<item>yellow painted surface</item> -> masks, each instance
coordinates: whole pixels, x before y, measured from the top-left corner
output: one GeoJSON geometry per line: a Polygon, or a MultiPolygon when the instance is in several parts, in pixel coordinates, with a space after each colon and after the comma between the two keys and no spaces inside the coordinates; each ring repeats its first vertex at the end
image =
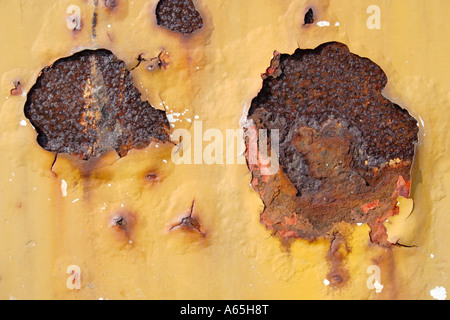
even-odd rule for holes
{"type": "Polygon", "coordinates": [[[204,21],[204,28],[189,37],[182,37],[156,25],[154,11],[157,0],[122,1],[115,12],[111,13],[99,3],[95,39],[91,35],[94,6],[91,0],[18,0],[0,2],[0,299],[432,299],[436,288],[450,289],[449,271],[450,177],[449,145],[450,65],[450,24],[447,17],[450,7],[448,0],[316,0],[196,0],[204,21]],[[167,70],[147,71],[144,64],[133,70],[135,84],[152,105],[158,108],[168,107],[169,113],[182,113],[173,127],[191,130],[196,115],[204,128],[238,129],[243,116],[263,84],[260,75],[268,67],[274,50],[292,54],[296,48],[314,48],[327,41],[337,41],[347,44],[352,52],[370,59],[382,67],[389,80],[384,95],[408,110],[420,122],[420,138],[412,178],[413,212],[396,224],[395,235],[403,245],[387,250],[370,244],[367,225],[349,226],[348,246],[351,250],[344,264],[351,277],[343,288],[334,289],[327,285],[329,240],[311,242],[296,240],[288,252],[258,220],[263,204],[250,185],[251,176],[246,164],[217,164],[175,165],[171,160],[172,144],[152,144],[146,149],[133,151],[120,160],[114,152],[103,156],[88,178],[83,178],[74,159],[68,156],[59,156],[51,172],[54,155],[42,149],[36,142],[36,134],[23,112],[27,92],[35,82],[41,69],[58,59],[86,48],[108,48],[132,69],[138,56],[155,57],[164,49],[171,55],[171,64],[167,70]],[[111,218],[121,210],[127,210],[135,214],[135,232],[131,243],[120,238],[111,227],[111,218]],[[186,213],[195,199],[194,215],[206,230],[206,237],[169,227],[186,213]],[[75,33],[66,27],[66,11],[69,4],[81,7],[82,30],[75,33]],[[80,266],[81,289],[68,289],[66,269],[72,265],[80,266]],[[302,27],[304,14],[311,4],[315,10],[315,22],[328,20],[329,26],[302,27]],[[380,6],[381,29],[368,29],[369,5],[380,6]],[[368,285],[373,265],[379,267],[381,291],[368,285]],[[152,185],[142,178],[150,171],[158,171],[164,179],[152,185]],[[12,83],[21,80],[23,96],[11,96],[12,83]]]}

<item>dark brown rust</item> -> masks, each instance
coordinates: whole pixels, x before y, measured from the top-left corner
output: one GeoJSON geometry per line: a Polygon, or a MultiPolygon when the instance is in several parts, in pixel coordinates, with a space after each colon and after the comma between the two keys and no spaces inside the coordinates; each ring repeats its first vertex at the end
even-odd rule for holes
{"type": "Polygon", "coordinates": [[[203,27],[203,20],[200,14],[196,9],[192,0],[160,0],[156,8],[156,16],[158,25],[164,26],[170,30],[184,34],[190,34],[203,27]]]}
{"type": "Polygon", "coordinates": [[[375,242],[388,245],[382,225],[386,217],[395,213],[397,195],[409,196],[410,171],[418,135],[417,121],[404,110],[382,96],[381,92],[387,81],[385,74],[374,62],[351,53],[345,45],[338,43],[327,43],[314,50],[298,50],[292,55],[285,54],[273,57],[280,60],[281,76],[264,78],[262,90],[252,102],[248,117],[253,120],[256,129],[278,129],[280,134],[280,170],[275,176],[264,176],[258,165],[249,165],[253,175],[252,184],[262,197],[265,207],[260,219],[267,227],[274,230],[284,238],[297,237],[313,239],[326,234],[336,223],[343,221],[351,223],[366,222],[372,229],[371,239],[375,242]]]}
{"type": "Polygon", "coordinates": [[[67,153],[78,157],[84,160],[97,157],[111,149],[116,150],[120,156],[125,156],[130,149],[146,147],[153,139],[161,141],[168,141],[169,124],[164,111],[155,109],[146,101],[142,101],[140,91],[134,86],[131,74],[126,68],[125,64],[109,51],[101,49],[83,51],[57,61],[52,65],[43,69],[35,84],[29,93],[24,111],[26,116],[33,125],[38,133],[37,142],[46,150],[57,153],[67,153]]]}
{"type": "Polygon", "coordinates": [[[309,9],[306,13],[304,19],[304,25],[311,24],[315,23],[314,22],[314,13],[312,9],[313,8],[309,8],[309,9]]]}

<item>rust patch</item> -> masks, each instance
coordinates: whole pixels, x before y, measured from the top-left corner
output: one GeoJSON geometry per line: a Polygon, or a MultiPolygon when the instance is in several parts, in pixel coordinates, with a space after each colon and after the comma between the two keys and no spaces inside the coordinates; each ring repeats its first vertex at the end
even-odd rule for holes
{"type": "Polygon", "coordinates": [[[122,157],[126,155],[130,149],[146,147],[152,140],[168,141],[169,124],[164,111],[155,109],[147,102],[140,99],[141,94],[135,86],[130,72],[126,68],[124,63],[108,50],[100,49],[83,51],[57,61],[52,65],[43,69],[35,84],[28,94],[24,110],[26,116],[30,121],[38,133],[37,141],[45,150],[57,153],[65,153],[73,155],[84,160],[95,158],[113,149],[122,157]]]}
{"type": "MultiPolygon", "coordinates": [[[[151,58],[147,64],[146,69],[149,71],[154,71],[158,69],[162,69],[164,70],[168,69],[171,62],[171,58],[169,53],[167,51],[163,50],[164,51],[161,51],[157,57],[151,58]]],[[[144,61],[146,59],[140,58],[144,61]]]]}
{"type": "Polygon", "coordinates": [[[314,22],[314,13],[312,9],[313,8],[309,8],[307,12],[305,13],[304,20],[304,25],[313,24],[314,22]]]}
{"type": "Polygon", "coordinates": [[[330,248],[327,254],[328,261],[329,261],[331,266],[328,274],[327,279],[332,287],[337,288],[343,287],[346,284],[350,277],[349,271],[345,267],[348,257],[351,252],[351,248],[347,244],[345,236],[338,232],[334,232],[332,236],[330,248]]]}
{"type": "Polygon", "coordinates": [[[248,165],[252,175],[252,184],[263,200],[265,207],[260,221],[282,238],[300,238],[312,240],[322,236],[330,236],[330,230],[338,223],[367,223],[372,228],[371,241],[384,246],[389,246],[386,233],[382,224],[387,217],[396,214],[396,197],[401,194],[409,194],[410,171],[418,135],[417,121],[404,110],[382,96],[381,91],[387,83],[386,75],[374,62],[351,53],[345,45],[333,42],[322,45],[314,50],[298,50],[292,55],[283,54],[274,56],[270,67],[276,64],[282,73],[276,77],[265,77],[262,90],[252,101],[248,117],[253,123],[255,129],[279,130],[280,148],[279,152],[280,170],[274,175],[265,175],[260,165],[248,165]]]}
{"type": "Polygon", "coordinates": [[[156,12],[157,24],[167,28],[172,31],[184,34],[190,34],[197,30],[201,29],[203,26],[203,20],[200,14],[196,9],[193,0],[160,0],[156,7],[156,12]]]}
{"type": "Polygon", "coordinates": [[[103,3],[106,8],[110,10],[114,10],[118,5],[119,0],[104,0],[103,3]]]}
{"type": "Polygon", "coordinates": [[[12,96],[21,96],[23,92],[22,91],[21,82],[19,81],[14,81],[13,84],[14,88],[10,90],[11,97],[12,96]]]}

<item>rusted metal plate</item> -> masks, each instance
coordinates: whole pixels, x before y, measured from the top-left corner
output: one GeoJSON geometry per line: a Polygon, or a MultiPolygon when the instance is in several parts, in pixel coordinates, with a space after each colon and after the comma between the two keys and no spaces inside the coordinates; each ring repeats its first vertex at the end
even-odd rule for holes
{"type": "Polygon", "coordinates": [[[153,139],[168,142],[169,124],[164,111],[155,109],[146,101],[141,101],[141,94],[135,86],[130,72],[126,68],[125,64],[109,51],[102,50],[87,50],[77,53],[72,56],[58,60],[52,65],[43,69],[36,82],[28,94],[27,100],[24,111],[26,116],[34,126],[38,134],[37,141],[44,149],[56,153],[67,153],[85,160],[96,157],[112,149],[116,150],[120,156],[125,156],[130,149],[146,147],[153,139]]]}

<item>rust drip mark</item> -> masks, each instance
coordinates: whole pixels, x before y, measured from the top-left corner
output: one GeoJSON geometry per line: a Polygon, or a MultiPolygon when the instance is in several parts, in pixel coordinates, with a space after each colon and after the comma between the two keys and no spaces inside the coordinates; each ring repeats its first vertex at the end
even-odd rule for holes
{"type": "Polygon", "coordinates": [[[157,20],[157,24],[167,28],[172,31],[181,33],[187,35],[192,33],[197,30],[201,29],[203,26],[203,20],[200,14],[197,10],[192,0],[160,0],[157,4],[155,13],[157,20]]]}
{"type": "Polygon", "coordinates": [[[327,253],[327,258],[331,266],[328,274],[327,279],[330,283],[333,288],[340,288],[344,286],[350,278],[349,272],[345,267],[348,257],[351,252],[351,249],[348,245],[344,236],[338,232],[334,232],[332,236],[331,243],[329,250],[327,253]]]}
{"type": "Polygon", "coordinates": [[[13,84],[14,88],[10,90],[10,92],[11,96],[21,96],[23,92],[22,89],[21,82],[19,81],[15,81],[11,84],[13,84]]]}
{"type": "MultiPolygon", "coordinates": [[[[283,240],[300,238],[312,241],[321,237],[330,237],[330,232],[342,222],[350,224],[367,223],[371,229],[370,240],[379,246],[390,247],[383,224],[388,217],[398,213],[396,198],[401,194],[409,198],[410,171],[418,136],[417,121],[405,110],[383,97],[381,92],[387,82],[385,74],[374,62],[351,53],[345,45],[334,42],[324,44],[313,50],[296,50],[294,54],[275,54],[270,66],[264,77],[262,90],[252,101],[248,116],[250,123],[248,129],[279,130],[279,152],[280,170],[274,175],[266,175],[263,165],[250,163],[247,143],[246,159],[252,176],[252,186],[259,194],[265,206],[260,218],[261,222],[283,240]],[[272,76],[274,70],[282,70],[276,76],[272,76]]],[[[344,282],[347,277],[341,275],[344,282]]]]}
{"type": "Polygon", "coordinates": [[[33,125],[38,134],[37,138],[39,145],[48,151],[73,155],[84,160],[96,158],[110,150],[114,150],[122,157],[126,155],[130,149],[146,147],[150,142],[155,140],[165,142],[169,140],[169,124],[164,111],[155,109],[146,101],[142,101],[140,92],[134,85],[131,73],[126,68],[124,62],[120,60],[108,50],[100,49],[83,51],[57,61],[51,66],[44,68],[28,95],[24,110],[25,115],[33,125]]]}
{"type": "Polygon", "coordinates": [[[312,9],[313,8],[309,8],[307,12],[305,13],[304,20],[304,25],[313,24],[314,22],[314,13],[312,9]]]}
{"type": "Polygon", "coordinates": [[[193,200],[189,211],[189,214],[181,219],[178,223],[170,227],[169,231],[171,231],[174,229],[179,228],[191,231],[198,233],[203,237],[206,237],[206,233],[203,231],[203,227],[202,226],[197,219],[193,217],[195,200],[193,200]]]}

